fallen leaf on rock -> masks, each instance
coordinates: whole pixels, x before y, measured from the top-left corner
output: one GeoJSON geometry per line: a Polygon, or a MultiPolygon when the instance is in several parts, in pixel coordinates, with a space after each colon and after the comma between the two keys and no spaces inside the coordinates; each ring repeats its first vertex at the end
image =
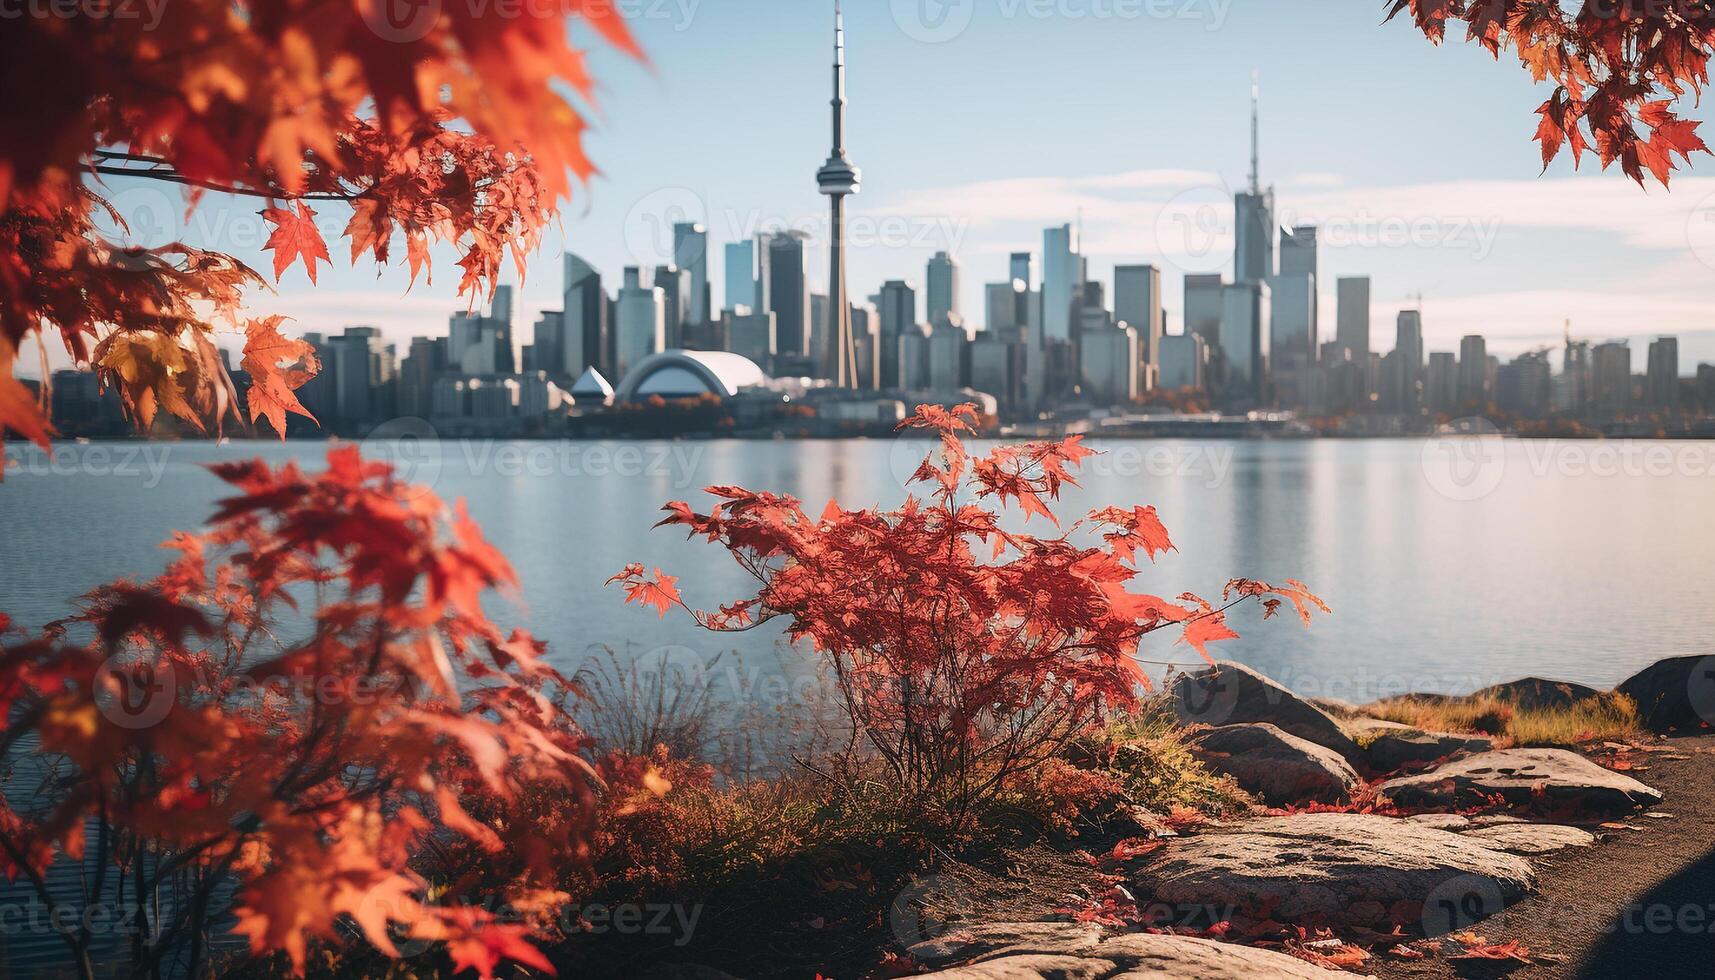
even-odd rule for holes
{"type": "Polygon", "coordinates": [[[1665,820],[1675,819],[1675,815],[1670,813],[1658,812],[1651,812],[1643,815],[1646,819],[1665,820]]]}

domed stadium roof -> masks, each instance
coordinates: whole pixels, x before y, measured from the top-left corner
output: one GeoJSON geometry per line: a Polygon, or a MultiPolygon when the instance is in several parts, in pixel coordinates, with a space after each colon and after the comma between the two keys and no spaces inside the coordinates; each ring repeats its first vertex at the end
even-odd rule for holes
{"type": "Polygon", "coordinates": [[[769,378],[756,363],[740,354],[673,349],[650,355],[635,365],[623,378],[615,393],[615,401],[636,402],[658,395],[663,398],[686,398],[712,394],[723,399],[734,396],[743,388],[767,383],[769,378]]]}

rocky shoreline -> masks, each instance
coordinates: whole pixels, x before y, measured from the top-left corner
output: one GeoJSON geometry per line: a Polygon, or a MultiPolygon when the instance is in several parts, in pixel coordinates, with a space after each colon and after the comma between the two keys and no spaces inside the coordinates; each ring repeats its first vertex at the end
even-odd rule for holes
{"type": "MultiPolygon", "coordinates": [[[[967,924],[910,947],[907,962],[947,978],[1160,976],[1312,978],[1340,968],[1364,974],[1384,966],[1440,957],[1528,965],[1532,953],[1519,942],[1489,942],[1472,930],[1540,890],[1542,861],[1600,847],[1639,828],[1623,821],[1649,816],[1666,794],[1619,769],[1648,770],[1616,760],[1632,752],[1666,751],[1658,744],[1608,745],[1612,769],[1570,749],[1512,746],[1491,735],[1429,731],[1371,716],[1372,707],[1311,703],[1244,665],[1226,662],[1177,679],[1170,690],[1177,717],[1191,729],[1187,742],[1205,767],[1228,776],[1271,808],[1266,814],[1181,834],[1164,829],[1119,849],[1102,867],[1111,888],[1100,900],[1104,912],[1063,914],[1048,922],[967,924]],[[1114,915],[1116,909],[1153,909],[1150,917],[1114,915]]],[[[1715,660],[1687,656],[1657,663],[1617,687],[1636,704],[1640,725],[1658,735],[1704,732],[1715,714],[1715,660]]],[[[1601,693],[1579,685],[1529,678],[1477,694],[1532,709],[1569,709],[1601,693]]]]}

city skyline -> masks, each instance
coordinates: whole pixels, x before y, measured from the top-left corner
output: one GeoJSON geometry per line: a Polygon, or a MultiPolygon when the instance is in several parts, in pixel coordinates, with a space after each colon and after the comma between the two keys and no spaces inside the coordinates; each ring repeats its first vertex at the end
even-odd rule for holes
{"type": "MultiPolygon", "coordinates": [[[[853,96],[848,133],[864,149],[866,194],[849,202],[850,296],[867,297],[889,279],[921,280],[928,257],[945,250],[962,264],[960,307],[980,312],[983,284],[1004,279],[1011,252],[1039,248],[1041,228],[1079,221],[1092,279],[1111,280],[1113,266],[1153,263],[1163,270],[1169,333],[1181,331],[1184,275],[1219,272],[1233,277],[1231,194],[1245,185],[1249,72],[1259,66],[1264,88],[1264,168],[1277,190],[1280,223],[1322,226],[1321,306],[1331,310],[1338,276],[1369,274],[1375,286],[1371,320],[1384,325],[1421,293],[1426,349],[1452,349],[1463,335],[1482,332],[1503,355],[1555,342],[1569,316],[1578,335],[1598,339],[1678,334],[1686,363],[1715,358],[1708,314],[1715,306],[1715,220],[1713,178],[1690,171],[1669,192],[1641,190],[1614,173],[1573,176],[1564,160],[1537,179],[1535,150],[1520,124],[1544,93],[1475,50],[1426,48],[1409,30],[1375,29],[1372,4],[1343,2],[1289,16],[1239,0],[1214,19],[1044,16],[975,3],[963,31],[936,44],[894,4],[847,12],[853,96]],[[1115,65],[1091,58],[1046,114],[1041,88],[1007,78],[1043,79],[1067,56],[1043,49],[1037,67],[999,69],[994,57],[1034,38],[1102,48],[1134,44],[1137,79],[1158,81],[1187,70],[1195,52],[1219,44],[1221,72],[1198,68],[1191,89],[1136,99],[1136,118],[1110,108],[1108,124],[1082,130],[1077,154],[1048,146],[1071,120],[1091,121],[1083,90],[1115,83],[1115,65]],[[1431,106],[1402,91],[1398,110],[1350,116],[1347,95],[1321,85],[1328,71],[1275,53],[1282,29],[1289,38],[1347,50],[1353,71],[1386,63],[1446,83],[1431,106]],[[919,81],[930,96],[957,72],[957,113],[905,91],[919,81]],[[1485,94],[1482,111],[1439,106],[1476,90],[1485,94]],[[899,139],[935,126],[945,140],[899,139]],[[998,154],[990,131],[1015,134],[998,154]]],[[[827,34],[831,4],[775,5],[778,16],[757,20],[711,0],[679,22],[640,14],[633,28],[654,58],[654,76],[596,51],[594,68],[610,82],[590,151],[605,175],[573,201],[562,233],[550,229],[517,298],[522,342],[539,312],[560,306],[553,268],[571,250],[614,280],[624,265],[651,267],[672,260],[671,217],[702,222],[708,230],[708,283],[724,282],[725,247],[752,230],[783,225],[810,229],[810,289],[827,292],[826,205],[806,175],[826,153],[827,34]],[[770,56],[751,66],[712,40],[729,38],[740,25],[770,56]],[[703,112],[711,100],[728,103],[724,125],[703,112]],[[699,84],[718,68],[721,85],[699,84]]],[[[405,270],[331,269],[315,290],[293,268],[273,296],[258,295],[247,313],[289,313],[304,332],[371,323],[396,343],[434,328],[454,304],[452,254],[437,250],[438,279],[405,292],[405,270]]],[[[263,268],[259,241],[242,241],[252,206],[207,196],[190,227],[263,268]]],[[[178,217],[176,193],[116,181],[119,207],[178,217]]],[[[322,220],[343,228],[342,208],[329,204],[322,220]]]]}

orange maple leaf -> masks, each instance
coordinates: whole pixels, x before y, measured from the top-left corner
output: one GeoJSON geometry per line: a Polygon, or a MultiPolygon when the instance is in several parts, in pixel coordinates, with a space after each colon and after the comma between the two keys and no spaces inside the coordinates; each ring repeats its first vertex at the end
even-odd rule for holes
{"type": "Polygon", "coordinates": [[[676,587],[677,577],[664,574],[659,568],[655,569],[655,578],[652,582],[643,577],[641,567],[638,567],[633,575],[623,582],[627,594],[626,601],[655,607],[663,619],[672,606],[681,602],[681,596],[676,587]]]}
{"type": "Polygon", "coordinates": [[[284,317],[275,315],[262,319],[250,319],[246,326],[247,337],[240,366],[251,378],[252,384],[247,395],[251,422],[264,416],[283,440],[286,434],[286,413],[291,412],[317,421],[298,399],[294,392],[319,373],[320,367],[313,345],[303,340],[283,337],[278,328],[284,317]]]}
{"type": "Polygon", "coordinates": [[[314,223],[315,212],[301,201],[292,202],[297,211],[272,207],[261,212],[263,218],[277,225],[264,246],[264,250],[274,250],[274,270],[277,281],[294,260],[301,256],[312,284],[316,282],[317,273],[315,264],[318,259],[331,265],[331,259],[324,240],[314,223]]]}
{"type": "Polygon", "coordinates": [[[1207,661],[1213,666],[1214,661],[1207,649],[1207,643],[1225,640],[1236,639],[1240,636],[1226,624],[1224,615],[1217,613],[1196,618],[1187,622],[1179,641],[1192,647],[1207,661]]]}

